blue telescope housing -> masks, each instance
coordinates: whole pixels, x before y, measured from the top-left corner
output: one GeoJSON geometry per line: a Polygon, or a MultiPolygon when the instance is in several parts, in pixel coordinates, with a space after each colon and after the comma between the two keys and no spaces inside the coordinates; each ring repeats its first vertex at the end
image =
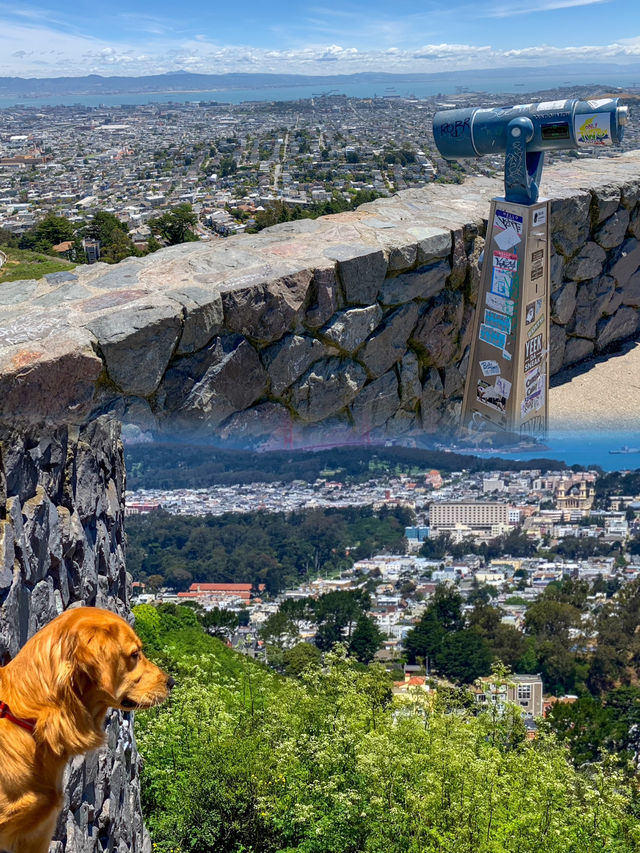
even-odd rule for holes
{"type": "Polygon", "coordinates": [[[573,99],[497,108],[462,108],[436,112],[433,119],[433,134],[439,152],[445,159],[453,160],[476,157],[487,154],[505,153],[505,200],[528,205],[537,201],[545,151],[607,146],[621,141],[628,118],[627,106],[620,106],[618,97],[585,101],[573,99]]]}

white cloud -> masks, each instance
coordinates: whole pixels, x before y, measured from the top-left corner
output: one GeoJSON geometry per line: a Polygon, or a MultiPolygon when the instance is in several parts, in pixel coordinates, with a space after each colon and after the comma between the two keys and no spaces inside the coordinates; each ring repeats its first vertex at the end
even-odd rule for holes
{"type": "MultiPolygon", "coordinates": [[[[259,48],[246,45],[221,45],[202,33],[189,37],[164,32],[146,33],[117,43],[97,36],[63,31],[43,23],[35,23],[23,19],[3,22],[3,41],[12,46],[12,52],[0,58],[0,76],[40,77],[66,75],[104,74],[147,75],[183,69],[205,73],[251,72],[321,74],[353,73],[357,71],[430,72],[510,66],[557,64],[581,61],[603,61],[627,63],[640,60],[640,36],[630,37],[608,45],[586,45],[574,47],[539,45],[509,50],[498,49],[488,45],[437,43],[410,46],[389,44],[379,48],[365,49],[348,44],[327,42],[280,50],[259,48]]],[[[541,0],[550,8],[552,3],[568,5],[594,0],[541,0]]],[[[162,22],[156,30],[165,30],[162,22]]]]}

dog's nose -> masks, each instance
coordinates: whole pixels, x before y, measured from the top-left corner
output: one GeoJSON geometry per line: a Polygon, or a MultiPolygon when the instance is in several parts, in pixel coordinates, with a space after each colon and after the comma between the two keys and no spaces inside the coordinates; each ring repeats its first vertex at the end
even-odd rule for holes
{"type": "Polygon", "coordinates": [[[176,683],[174,678],[170,676],[167,679],[167,689],[172,690],[176,683]]]}

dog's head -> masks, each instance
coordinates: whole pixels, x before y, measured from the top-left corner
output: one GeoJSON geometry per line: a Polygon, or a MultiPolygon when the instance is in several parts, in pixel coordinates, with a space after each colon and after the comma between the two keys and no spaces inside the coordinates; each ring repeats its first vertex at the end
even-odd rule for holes
{"type": "Polygon", "coordinates": [[[100,745],[103,740],[103,724],[108,707],[127,711],[154,706],[165,700],[174,682],[168,675],[144,656],[140,639],[124,619],[109,611],[83,607],[66,611],[47,625],[27,643],[9,667],[14,667],[21,682],[20,692],[22,699],[36,711],[36,738],[46,741],[57,754],[82,752],[100,745]]]}

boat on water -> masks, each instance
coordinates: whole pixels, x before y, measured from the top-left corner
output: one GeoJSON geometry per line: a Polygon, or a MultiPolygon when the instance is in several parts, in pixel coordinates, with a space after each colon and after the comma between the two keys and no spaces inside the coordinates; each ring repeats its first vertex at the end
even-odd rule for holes
{"type": "Polygon", "coordinates": [[[630,447],[625,445],[618,449],[609,450],[609,454],[640,454],[640,448],[636,447],[630,447]]]}

